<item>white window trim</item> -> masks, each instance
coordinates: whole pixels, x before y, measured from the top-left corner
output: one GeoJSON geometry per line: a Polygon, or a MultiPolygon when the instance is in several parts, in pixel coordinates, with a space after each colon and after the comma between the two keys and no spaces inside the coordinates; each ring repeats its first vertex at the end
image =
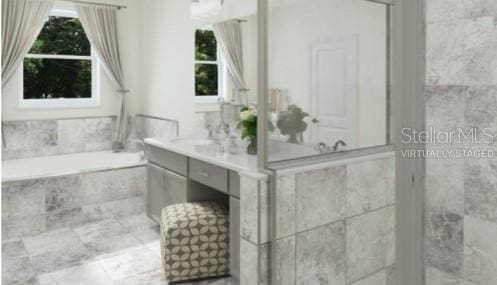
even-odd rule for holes
{"type": "MultiPolygon", "coordinates": [[[[218,94],[200,96],[196,96],[194,89],[195,103],[201,105],[216,105],[219,98],[227,98],[227,66],[225,61],[221,53],[219,44],[218,42],[216,50],[217,52],[216,61],[200,61],[195,59],[195,53],[194,56],[194,65],[199,64],[214,64],[218,65],[218,94]]],[[[195,32],[198,30],[211,30],[213,29],[209,26],[205,27],[202,27],[195,30],[195,32]]]]}
{"type": "MultiPolygon", "coordinates": [[[[91,98],[68,98],[46,99],[24,99],[24,70],[22,65],[20,74],[21,78],[20,83],[21,84],[18,108],[21,109],[37,109],[80,108],[100,107],[100,94],[99,90],[100,82],[100,63],[98,58],[94,49],[92,47],[90,56],[64,55],[50,55],[28,54],[23,58],[41,58],[56,59],[79,60],[91,60],[92,70],[92,77],[91,82],[92,86],[91,93],[91,98]]],[[[52,16],[66,17],[79,18],[76,12],[68,10],[53,9],[49,15],[52,16]]]]}

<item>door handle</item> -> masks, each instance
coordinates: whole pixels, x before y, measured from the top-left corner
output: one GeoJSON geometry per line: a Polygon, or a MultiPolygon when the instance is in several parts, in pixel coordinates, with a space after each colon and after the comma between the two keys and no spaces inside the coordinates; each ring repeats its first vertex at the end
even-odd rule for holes
{"type": "Polygon", "coordinates": [[[313,121],[311,122],[315,124],[320,122],[317,118],[313,118],[312,120],[313,121]]]}

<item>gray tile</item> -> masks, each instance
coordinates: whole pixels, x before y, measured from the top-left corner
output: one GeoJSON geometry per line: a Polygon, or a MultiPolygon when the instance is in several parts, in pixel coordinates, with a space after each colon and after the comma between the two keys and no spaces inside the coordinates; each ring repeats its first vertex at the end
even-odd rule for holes
{"type": "Polygon", "coordinates": [[[387,217],[387,208],[382,209],[348,219],[347,220],[347,279],[349,282],[358,280],[378,271],[386,266],[387,254],[386,247],[387,231],[386,233],[387,217]]]}
{"type": "Polygon", "coordinates": [[[346,180],[347,186],[347,192],[346,196],[347,202],[347,216],[353,216],[374,210],[385,206],[389,184],[388,178],[391,161],[391,158],[387,159],[371,160],[347,165],[347,176],[346,180]]]}
{"type": "Polygon", "coordinates": [[[224,277],[226,278],[215,278],[211,279],[203,280],[198,281],[198,285],[235,285],[239,284],[238,281],[234,280],[235,279],[228,277],[224,277]]]}
{"type": "Polygon", "coordinates": [[[386,208],[386,216],[387,222],[385,242],[386,258],[386,265],[389,266],[393,265],[396,261],[396,206],[390,206],[386,208]]]}
{"type": "Polygon", "coordinates": [[[17,216],[23,216],[41,214],[45,212],[45,180],[41,179],[34,180],[2,183],[2,217],[17,216]]]}
{"type": "Polygon", "coordinates": [[[258,243],[258,212],[259,208],[257,203],[259,190],[258,191],[259,184],[257,180],[246,176],[241,175],[240,178],[241,182],[240,183],[241,187],[240,192],[241,197],[240,202],[240,212],[241,220],[240,224],[241,236],[242,237],[254,243],[258,243]]]}
{"type": "Polygon", "coordinates": [[[76,248],[84,248],[83,244],[75,233],[68,228],[47,232],[36,236],[23,238],[23,242],[29,255],[33,256],[38,255],[45,253],[59,251],[69,251],[76,248]]]}
{"type": "Polygon", "coordinates": [[[122,251],[122,253],[113,257],[101,260],[99,263],[104,269],[112,280],[116,281],[124,279],[144,273],[156,270],[162,267],[160,256],[151,251],[148,247],[143,246],[141,247],[133,248],[128,250],[122,251]]]}
{"type": "Polygon", "coordinates": [[[429,267],[426,267],[426,275],[425,277],[426,281],[426,285],[477,285],[475,284],[470,282],[462,279],[456,276],[439,270],[435,268],[431,267],[427,266],[429,267]]]}
{"type": "Polygon", "coordinates": [[[286,238],[281,239],[276,241],[276,254],[278,262],[277,261],[276,276],[277,284],[285,285],[288,284],[296,284],[296,274],[295,270],[296,262],[296,251],[295,253],[296,245],[296,241],[295,236],[291,236],[286,238]]]}
{"type": "Polygon", "coordinates": [[[56,271],[80,265],[91,260],[92,256],[89,251],[85,248],[76,247],[71,249],[67,251],[54,251],[48,252],[38,255],[29,257],[32,264],[38,274],[42,274],[56,271]]]}
{"type": "Polygon", "coordinates": [[[240,268],[242,269],[240,272],[240,284],[258,284],[258,270],[257,266],[258,262],[258,247],[250,242],[242,238],[240,242],[240,268]]]}
{"type": "Polygon", "coordinates": [[[112,284],[112,280],[108,276],[103,269],[100,264],[96,263],[90,263],[50,273],[39,275],[38,279],[41,285],[65,284],[78,285],[85,285],[89,284],[96,285],[108,285],[112,284]]]}
{"type": "MultiPolygon", "coordinates": [[[[164,273],[163,269],[159,269],[136,275],[125,279],[119,280],[114,284],[125,285],[168,285],[168,283],[165,279],[164,277],[164,273]]],[[[190,283],[186,283],[186,285],[192,284],[190,283]]]]}
{"type": "Polygon", "coordinates": [[[432,0],[427,2],[427,22],[451,21],[468,18],[475,18],[485,16],[493,16],[497,15],[497,3],[492,0],[432,0]]]}
{"type": "Polygon", "coordinates": [[[296,253],[297,271],[296,275],[297,283],[303,285],[307,284],[311,285],[318,284],[345,284],[346,276],[346,254],[345,249],[346,245],[345,236],[345,227],[344,222],[338,222],[333,224],[321,227],[320,228],[298,234],[296,240],[296,253]]]}
{"type": "Polygon", "coordinates": [[[386,283],[386,271],[384,270],[380,270],[380,271],[368,276],[368,277],[365,278],[360,280],[350,284],[353,285],[385,285],[386,283]]]}
{"type": "Polygon", "coordinates": [[[448,273],[459,275],[460,274],[463,266],[463,216],[448,212],[428,211],[426,214],[426,222],[425,257],[427,264],[448,273]]]}
{"type": "Polygon", "coordinates": [[[144,229],[155,227],[158,225],[156,222],[151,219],[144,213],[143,214],[124,217],[117,219],[117,220],[128,232],[132,232],[144,229]]]}
{"type": "Polygon", "coordinates": [[[144,244],[149,244],[158,241],[160,238],[160,226],[156,225],[158,226],[147,228],[142,228],[132,232],[133,236],[137,238],[138,240],[144,244]]]}
{"type": "Polygon", "coordinates": [[[345,217],[346,191],[346,170],[345,166],[331,168],[301,173],[297,174],[296,181],[296,195],[297,199],[296,208],[296,220],[297,232],[309,229],[336,221],[345,217]]]}
{"type": "Polygon", "coordinates": [[[426,105],[426,124],[428,128],[433,127],[443,131],[454,131],[458,127],[462,127],[464,122],[464,115],[466,107],[465,102],[469,92],[469,87],[459,86],[433,86],[431,85],[426,87],[425,95],[426,105]]]}
{"type": "Polygon", "coordinates": [[[82,196],[81,179],[79,175],[71,175],[62,177],[46,178],[46,210],[47,212],[65,209],[70,209],[82,206],[84,201],[82,196]]]}
{"type": "Polygon", "coordinates": [[[58,138],[59,150],[60,153],[73,153],[84,152],[85,148],[85,124],[84,119],[66,119],[64,120],[58,120],[57,123],[58,138]]]}
{"type": "Polygon", "coordinates": [[[497,160],[493,159],[474,159],[472,160],[466,160],[464,171],[464,182],[465,190],[464,194],[465,200],[465,212],[469,215],[497,223],[497,191],[494,190],[497,189],[497,160]]]}
{"type": "Polygon", "coordinates": [[[399,283],[397,279],[397,269],[395,264],[386,268],[386,285],[398,285],[399,283]]]}
{"type": "Polygon", "coordinates": [[[285,175],[283,176],[278,176],[276,183],[277,222],[276,229],[278,238],[287,236],[292,235],[296,233],[296,223],[295,225],[296,217],[296,175],[285,175]]]}
{"type": "Polygon", "coordinates": [[[497,106],[496,108],[497,100],[496,96],[497,92],[497,86],[476,86],[470,88],[468,94],[465,98],[466,100],[465,104],[466,106],[464,114],[465,123],[467,127],[477,127],[481,130],[485,128],[489,128],[494,127],[497,122],[497,106]]]}
{"type": "Polygon", "coordinates": [[[6,285],[23,284],[37,284],[36,276],[36,272],[29,259],[26,255],[22,257],[20,257],[6,260],[2,259],[2,284],[6,285]]]}
{"type": "Polygon", "coordinates": [[[76,226],[88,223],[94,221],[89,219],[89,218],[83,211],[81,207],[76,208],[59,210],[57,211],[47,212],[46,217],[46,225],[48,230],[53,230],[67,227],[76,226]]]}
{"type": "Polygon", "coordinates": [[[440,22],[427,25],[427,50],[426,54],[427,68],[427,82],[431,85],[492,85],[497,83],[497,72],[494,67],[497,62],[497,51],[493,48],[497,43],[497,28],[494,24],[494,16],[490,17],[485,17],[446,22],[440,22]]]}
{"type": "Polygon", "coordinates": [[[464,175],[462,175],[464,171],[464,160],[460,159],[426,159],[426,198],[426,208],[430,210],[446,211],[462,215],[464,214],[464,175]]]}
{"type": "Polygon", "coordinates": [[[112,138],[113,130],[115,123],[115,119],[110,117],[103,117],[101,118],[88,118],[84,120],[85,126],[84,132],[85,136],[85,151],[93,151],[108,150],[112,149],[112,138]]]}
{"type": "Polygon", "coordinates": [[[41,214],[25,216],[14,216],[2,218],[2,240],[5,240],[27,236],[30,236],[38,234],[46,230],[46,226],[45,215],[41,214]]]}
{"type": "Polygon", "coordinates": [[[132,234],[127,232],[123,226],[113,219],[110,219],[99,222],[74,228],[75,232],[91,253],[99,258],[105,258],[106,256],[118,253],[120,250],[140,245],[140,241],[132,234]]]}
{"type": "Polygon", "coordinates": [[[57,126],[56,121],[50,120],[39,120],[35,121],[6,121],[2,122],[5,139],[5,147],[10,150],[28,150],[26,149],[36,150],[53,147],[57,146],[57,126]]]}
{"type": "Polygon", "coordinates": [[[494,284],[497,279],[497,223],[493,223],[468,216],[464,216],[464,274],[464,278],[477,284],[494,284]]]}
{"type": "Polygon", "coordinates": [[[20,240],[14,240],[16,241],[3,242],[1,246],[2,246],[2,261],[6,262],[5,261],[22,257],[28,256],[28,254],[26,250],[22,241],[20,240]]]}
{"type": "Polygon", "coordinates": [[[146,171],[145,167],[134,167],[132,168],[128,168],[113,170],[87,173],[82,175],[84,199],[85,204],[94,204],[130,198],[144,194],[146,186],[146,171]]]}

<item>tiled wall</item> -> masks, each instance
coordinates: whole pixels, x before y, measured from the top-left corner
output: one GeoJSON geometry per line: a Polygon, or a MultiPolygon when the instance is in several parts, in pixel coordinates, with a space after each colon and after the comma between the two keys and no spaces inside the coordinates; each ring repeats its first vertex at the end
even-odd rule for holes
{"type": "MultiPolygon", "coordinates": [[[[113,133],[115,122],[115,118],[111,117],[99,117],[97,118],[86,118],[51,120],[7,121],[3,122],[3,128],[5,140],[5,145],[2,151],[2,159],[6,160],[84,152],[111,150],[113,133]]],[[[169,138],[177,136],[178,130],[178,125],[176,121],[142,115],[137,115],[132,125],[130,120],[130,132],[134,134],[134,139],[141,139],[149,137],[160,137],[169,138]]]]}
{"type": "Polygon", "coordinates": [[[2,159],[5,160],[73,153],[94,151],[109,150],[112,148],[112,131],[115,123],[115,119],[111,117],[101,117],[99,118],[87,118],[73,119],[51,120],[9,121],[3,121],[3,127],[5,144],[2,150],[2,159]]]}
{"type": "Polygon", "coordinates": [[[41,232],[98,221],[110,218],[116,218],[145,212],[146,172],[146,167],[135,167],[48,178],[2,183],[2,239],[7,240],[37,234],[41,232]]]}
{"type": "MultiPolygon", "coordinates": [[[[276,210],[277,214],[276,229],[276,272],[277,284],[293,285],[310,284],[339,284],[398,285],[395,281],[395,171],[393,154],[389,153],[381,157],[364,158],[359,161],[334,165],[319,169],[277,174],[276,187],[276,210]]],[[[246,264],[255,264],[249,261],[258,258],[259,268],[255,265],[241,276],[242,284],[268,284],[271,270],[269,270],[269,194],[266,183],[242,177],[241,204],[242,267],[246,264]],[[255,282],[253,275],[258,277],[260,282],[255,282]]]]}
{"type": "MultiPolygon", "coordinates": [[[[427,0],[427,61],[426,120],[427,126],[449,131],[461,127],[465,129],[476,127],[480,130],[489,127],[497,130],[497,0],[474,0],[470,1],[450,0],[427,0]]],[[[478,285],[497,284],[497,161],[493,159],[484,159],[428,158],[426,162],[425,260],[427,285],[452,284],[478,285]]],[[[497,150],[496,143],[479,146],[473,143],[445,145],[429,144],[427,149],[490,149],[497,150]]]]}

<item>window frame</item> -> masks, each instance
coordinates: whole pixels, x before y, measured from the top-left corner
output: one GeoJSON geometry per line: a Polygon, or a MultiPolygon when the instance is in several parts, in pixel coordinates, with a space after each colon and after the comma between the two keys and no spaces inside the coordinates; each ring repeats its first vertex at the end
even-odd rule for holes
{"type": "MultiPolygon", "coordinates": [[[[70,55],[33,54],[26,54],[23,59],[23,60],[30,58],[77,60],[89,60],[91,63],[91,98],[65,98],[43,99],[24,99],[24,69],[22,65],[20,68],[21,81],[20,79],[21,90],[19,100],[18,108],[23,109],[42,109],[65,108],[77,108],[96,107],[100,106],[100,61],[92,45],[90,56],[70,55]]],[[[78,14],[74,11],[70,10],[52,9],[48,16],[79,18],[78,14]]]]}
{"type": "MultiPolygon", "coordinates": [[[[216,38],[216,61],[207,61],[197,60],[195,54],[195,50],[193,55],[194,57],[194,75],[193,73],[194,81],[194,96],[196,104],[209,104],[216,103],[220,97],[226,99],[227,95],[227,66],[223,56],[220,50],[220,46],[216,38]],[[217,65],[218,73],[218,94],[208,95],[196,95],[195,68],[196,64],[208,64],[217,65]]],[[[194,49],[195,47],[196,39],[195,35],[197,30],[202,30],[213,31],[212,26],[205,26],[194,29],[194,49]]]]}

